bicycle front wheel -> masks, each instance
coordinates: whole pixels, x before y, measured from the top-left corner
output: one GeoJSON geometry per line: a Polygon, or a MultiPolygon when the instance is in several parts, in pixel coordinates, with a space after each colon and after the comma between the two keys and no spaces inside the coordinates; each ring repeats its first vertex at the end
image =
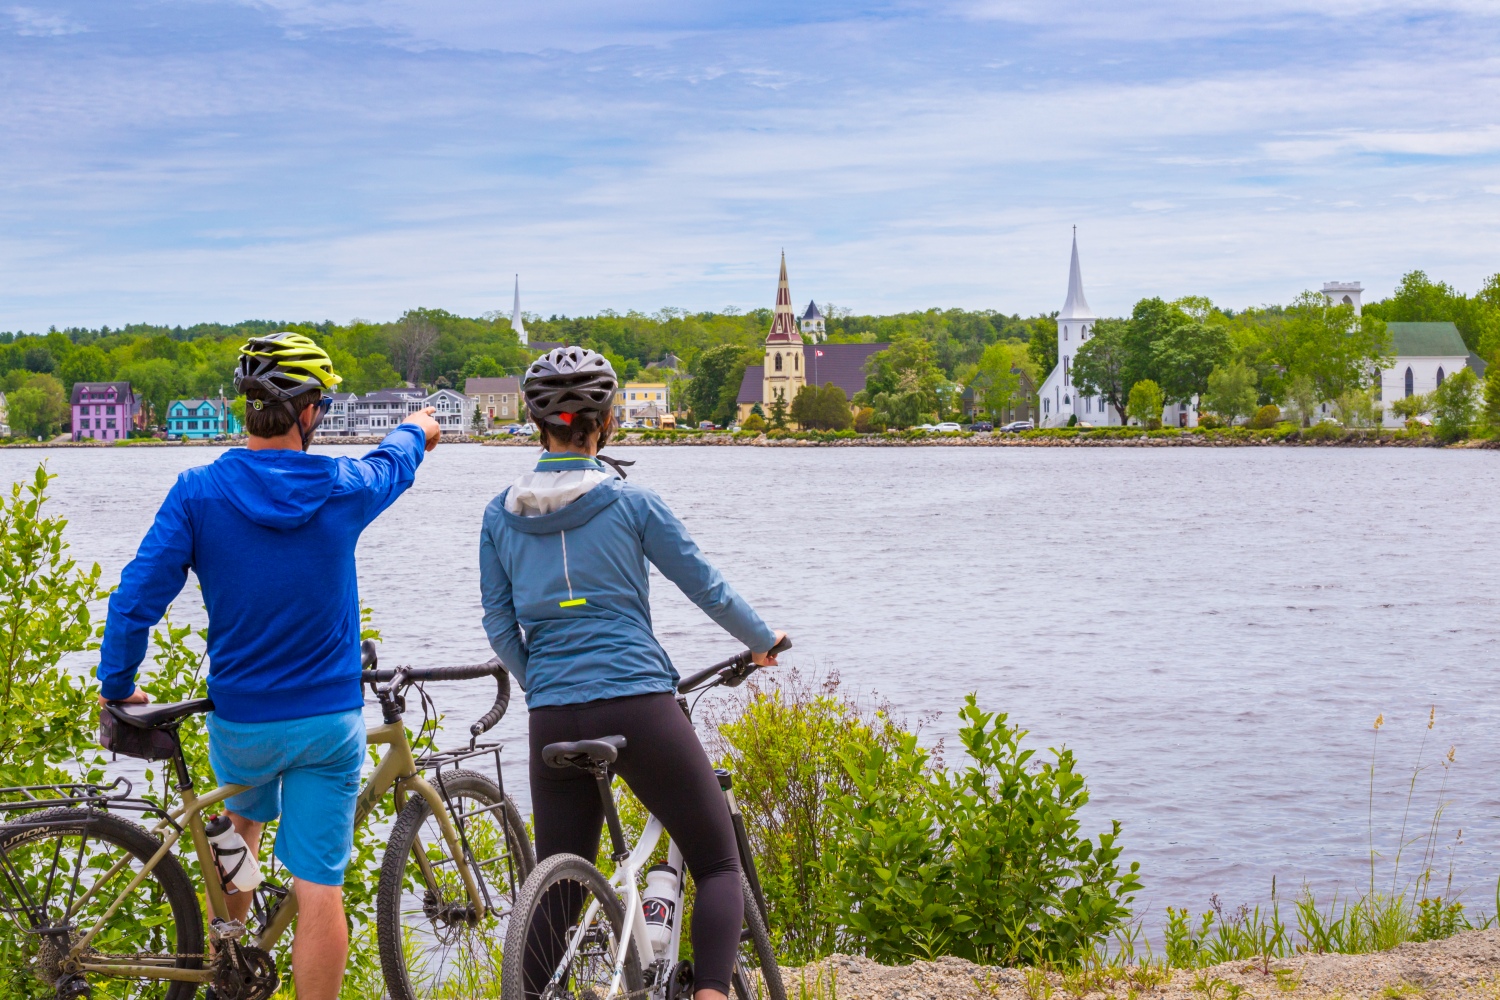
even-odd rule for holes
{"type": "Polygon", "coordinates": [[[786,1000],[786,994],[766,921],[747,879],[742,876],[742,891],[744,899],[744,926],[732,976],[732,988],[738,1000],[786,1000]]]}
{"type": "Polygon", "coordinates": [[[413,796],[397,816],[382,866],[377,897],[377,933],[383,973],[391,1000],[443,997],[492,996],[499,992],[502,967],[500,945],[512,914],[515,894],[534,866],[534,856],[520,813],[493,781],[474,771],[445,772],[441,785],[462,828],[471,858],[455,858],[425,797],[413,796]],[[475,878],[487,908],[482,920],[468,896],[462,874],[466,867],[475,878]]]}
{"type": "Polygon", "coordinates": [[[205,963],[202,914],[193,887],[177,858],[168,852],[101,927],[81,954],[83,969],[73,967],[70,954],[83,935],[95,927],[118,896],[160,848],[162,842],[138,824],[98,810],[63,808],[34,813],[0,827],[0,953],[0,995],[29,998],[90,995],[113,1000],[190,1000],[199,984],[109,975],[109,965],[163,969],[200,969],[205,963]]]}
{"type": "Polygon", "coordinates": [[[565,1000],[569,998],[607,999],[620,946],[627,948],[618,996],[639,997],[644,987],[639,957],[632,941],[619,940],[625,912],[619,897],[595,866],[575,854],[558,854],[541,861],[521,890],[505,940],[502,1000],[565,1000]]]}

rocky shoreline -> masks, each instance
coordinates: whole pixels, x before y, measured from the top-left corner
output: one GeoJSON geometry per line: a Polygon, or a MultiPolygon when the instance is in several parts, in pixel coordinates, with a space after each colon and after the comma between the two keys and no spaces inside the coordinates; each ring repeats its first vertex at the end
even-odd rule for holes
{"type": "Polygon", "coordinates": [[[1500,928],[1461,933],[1439,941],[1406,944],[1386,952],[1356,955],[1306,954],[1265,964],[1258,960],[1230,962],[1200,970],[1167,970],[1168,978],[1127,974],[1084,986],[1052,972],[1044,981],[1033,971],[1011,968],[987,968],[953,957],[888,968],[865,958],[836,955],[802,969],[782,970],[789,994],[832,1000],[916,1000],[920,998],[953,998],[959,1000],[1105,1000],[1127,996],[1144,1000],[1324,1000],[1367,998],[1385,1000],[1438,1000],[1453,997],[1500,998],[1500,928]]]}
{"type": "MultiPolygon", "coordinates": [[[[1240,447],[1443,448],[1500,449],[1500,439],[1471,439],[1448,445],[1432,437],[1354,431],[1338,437],[1294,433],[1285,437],[1212,435],[1199,433],[1161,433],[1097,436],[1084,433],[1068,437],[1041,433],[1035,436],[974,434],[963,436],[926,436],[868,435],[850,438],[772,438],[762,435],[753,438],[728,434],[684,434],[672,436],[627,435],[612,442],[614,446],[760,447],[781,448],[831,447],[854,448],[962,447],[994,448],[1037,447],[1047,448],[1170,447],[1209,448],[1240,447]]],[[[111,448],[224,447],[226,442],[142,440],[117,443],[91,441],[15,442],[0,445],[5,448],[111,448]]],[[[537,442],[527,438],[482,438],[444,435],[444,444],[481,444],[488,447],[537,448],[537,442]]],[[[354,436],[319,440],[318,445],[374,446],[383,439],[376,436],[354,436]]]]}

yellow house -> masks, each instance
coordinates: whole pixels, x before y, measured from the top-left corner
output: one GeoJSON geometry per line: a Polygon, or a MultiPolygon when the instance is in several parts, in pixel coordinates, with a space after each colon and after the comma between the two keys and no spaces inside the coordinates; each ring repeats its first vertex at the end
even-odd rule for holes
{"type": "Polygon", "coordinates": [[[614,407],[615,422],[620,425],[632,421],[647,427],[660,427],[661,418],[669,412],[667,382],[630,382],[622,385],[616,391],[614,407]]]}

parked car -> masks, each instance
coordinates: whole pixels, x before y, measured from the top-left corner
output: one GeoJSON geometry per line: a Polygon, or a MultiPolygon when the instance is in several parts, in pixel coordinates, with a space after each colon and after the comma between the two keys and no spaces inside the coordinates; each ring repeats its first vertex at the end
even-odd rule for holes
{"type": "Polygon", "coordinates": [[[518,436],[528,437],[537,434],[537,427],[532,423],[528,422],[523,424],[518,425],[514,433],[518,436]]]}
{"type": "Polygon", "coordinates": [[[962,431],[961,425],[955,422],[949,421],[945,421],[936,425],[933,430],[939,433],[953,433],[962,431]]]}
{"type": "Polygon", "coordinates": [[[622,430],[640,429],[641,425],[639,421],[633,420],[625,420],[621,422],[620,426],[622,430]]]}
{"type": "Polygon", "coordinates": [[[926,432],[931,432],[935,430],[935,425],[931,424],[920,424],[911,429],[926,432]]]}
{"type": "Polygon", "coordinates": [[[988,421],[980,421],[971,424],[968,429],[973,432],[991,432],[995,429],[993,423],[988,421]]]}
{"type": "Polygon", "coordinates": [[[1031,430],[1036,428],[1033,420],[1025,420],[1013,421],[1002,426],[999,430],[1003,433],[1012,433],[1031,430]]]}
{"type": "Polygon", "coordinates": [[[706,421],[700,421],[698,425],[698,429],[704,431],[711,431],[716,429],[715,424],[711,421],[704,420],[706,421]]]}

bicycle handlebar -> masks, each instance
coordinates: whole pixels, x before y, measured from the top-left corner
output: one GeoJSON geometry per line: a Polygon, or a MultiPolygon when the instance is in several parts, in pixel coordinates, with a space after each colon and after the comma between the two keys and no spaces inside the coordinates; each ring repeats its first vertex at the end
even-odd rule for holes
{"type": "MultiPolygon", "coordinates": [[[[758,667],[753,661],[751,651],[745,650],[736,655],[698,672],[681,681],[678,686],[678,693],[688,693],[698,688],[711,679],[717,677],[719,683],[729,686],[737,686],[750,676],[758,667]]],[[[785,636],[766,652],[770,655],[776,655],[793,647],[789,637],[785,636]]]]}
{"type": "Polygon", "coordinates": [[[373,641],[365,640],[361,645],[362,683],[372,684],[400,679],[402,685],[432,681],[455,681],[491,676],[495,677],[497,688],[496,697],[490,709],[470,727],[471,736],[476,738],[491,729],[506,713],[511,694],[510,677],[498,657],[481,664],[441,667],[413,667],[407,666],[383,669],[377,668],[378,656],[373,641]]]}

